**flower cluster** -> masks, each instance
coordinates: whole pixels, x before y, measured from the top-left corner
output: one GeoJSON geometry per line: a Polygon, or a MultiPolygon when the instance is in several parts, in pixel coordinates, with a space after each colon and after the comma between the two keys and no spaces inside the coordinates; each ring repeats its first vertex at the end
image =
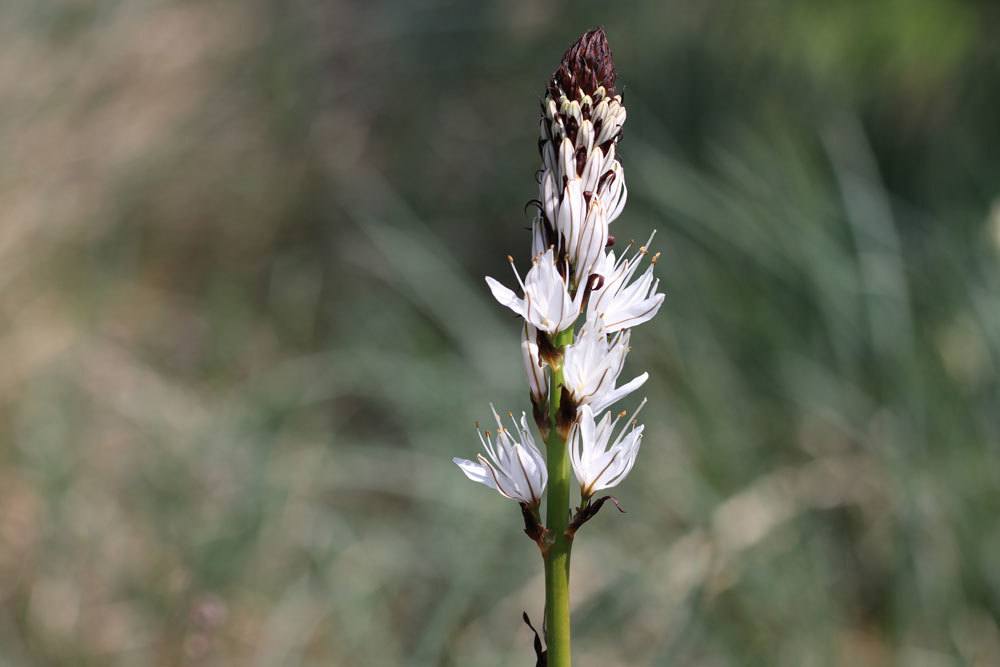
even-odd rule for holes
{"type": "MultiPolygon", "coordinates": [[[[542,98],[539,147],[542,164],[536,215],[532,223],[532,264],[523,278],[509,256],[518,292],[487,276],[486,281],[495,299],[522,318],[521,350],[536,423],[552,454],[552,447],[566,447],[580,489],[582,509],[597,491],[615,486],[629,473],[636,459],[644,428],[632,418],[617,428],[625,413],[614,415],[607,409],[643,385],[648,373],[619,384],[629,346],[632,328],[654,317],[664,300],[652,271],[659,254],[649,256],[650,239],[643,245],[631,243],[618,256],[612,248],[616,241],[609,228],[623,210],[628,194],[616,149],[627,114],[620,95],[615,90],[615,70],[603,29],[587,32],[564,55],[542,98]],[[640,274],[640,266],[647,257],[650,261],[640,274]]],[[[548,476],[545,463],[523,416],[509,432],[497,417],[496,437],[479,435],[487,455],[480,454],[475,461],[454,459],[467,476],[536,511],[548,476]]]]}
{"type": "Polygon", "coordinates": [[[505,497],[529,505],[538,505],[547,480],[545,461],[535,444],[523,413],[519,424],[509,412],[517,437],[504,427],[501,418],[491,406],[497,427],[495,442],[490,431],[479,431],[479,439],[488,456],[477,455],[477,462],[457,458],[453,460],[469,478],[496,490],[505,497]]]}

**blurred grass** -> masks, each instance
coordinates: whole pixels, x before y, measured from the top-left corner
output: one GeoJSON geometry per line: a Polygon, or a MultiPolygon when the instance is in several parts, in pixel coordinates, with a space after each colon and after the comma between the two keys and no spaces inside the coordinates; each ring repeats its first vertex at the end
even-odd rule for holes
{"type": "Polygon", "coordinates": [[[576,658],[585,665],[1000,665],[1000,460],[1000,268],[998,57],[992,4],[938,0],[848,4],[768,3],[496,3],[145,2],[16,0],[0,10],[3,164],[0,168],[0,434],[0,663],[14,665],[530,665],[530,635],[518,615],[541,616],[540,564],[508,504],[462,480],[449,459],[476,449],[472,424],[497,407],[526,410],[514,322],[492,303],[480,276],[508,274],[504,254],[525,255],[523,202],[532,198],[537,95],[563,48],[588,26],[607,25],[631,113],[621,153],[632,196],[615,234],[625,240],[655,227],[667,300],[662,316],[637,331],[631,366],[651,371],[646,439],[638,466],[619,492],[628,514],[604,517],[581,534],[574,556],[576,658]]]}

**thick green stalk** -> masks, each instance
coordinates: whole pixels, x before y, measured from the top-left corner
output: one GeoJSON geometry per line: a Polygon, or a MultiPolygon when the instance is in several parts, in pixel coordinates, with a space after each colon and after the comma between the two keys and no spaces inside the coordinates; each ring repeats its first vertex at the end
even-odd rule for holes
{"type": "MultiPolygon", "coordinates": [[[[545,557],[545,579],[546,601],[545,625],[549,667],[571,667],[569,588],[569,570],[572,541],[566,534],[569,519],[570,467],[567,444],[558,427],[558,415],[563,383],[562,365],[552,367],[549,402],[550,432],[546,440],[548,481],[547,500],[547,526],[554,541],[550,545],[545,557]]],[[[559,333],[554,342],[561,351],[573,340],[573,329],[559,333]]]]}

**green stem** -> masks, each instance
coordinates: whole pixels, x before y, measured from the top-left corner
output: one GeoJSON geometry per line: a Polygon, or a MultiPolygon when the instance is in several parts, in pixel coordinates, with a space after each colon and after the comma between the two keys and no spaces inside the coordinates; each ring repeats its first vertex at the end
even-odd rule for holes
{"type": "MultiPolygon", "coordinates": [[[[565,533],[569,521],[570,467],[567,444],[558,427],[558,415],[563,383],[563,373],[561,365],[552,369],[549,402],[550,432],[546,440],[548,481],[547,498],[547,526],[553,539],[545,557],[545,585],[546,597],[545,628],[549,667],[571,667],[569,588],[569,572],[572,541],[565,533]]],[[[559,333],[553,343],[561,350],[573,340],[573,329],[559,333]]]]}

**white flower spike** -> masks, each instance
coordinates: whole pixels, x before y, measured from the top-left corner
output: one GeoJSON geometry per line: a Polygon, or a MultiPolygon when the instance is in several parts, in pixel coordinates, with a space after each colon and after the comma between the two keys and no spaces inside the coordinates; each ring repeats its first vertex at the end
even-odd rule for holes
{"type": "Polygon", "coordinates": [[[524,412],[519,422],[509,413],[514,426],[514,434],[504,427],[500,417],[491,405],[497,428],[495,440],[489,431],[479,431],[480,443],[488,456],[477,454],[477,462],[455,457],[453,461],[470,480],[480,483],[499,492],[502,496],[530,506],[538,506],[547,482],[547,472],[544,458],[536,446],[528,426],[524,412]]]}
{"type": "MultiPolygon", "coordinates": [[[[617,386],[629,349],[630,329],[654,317],[664,300],[651,266],[643,272],[637,271],[649,244],[633,251],[631,243],[619,257],[610,249],[616,242],[609,228],[623,211],[628,193],[617,151],[627,113],[616,82],[617,74],[604,29],[598,28],[584,33],[565,53],[548,81],[542,99],[538,146],[541,158],[537,198],[528,202],[538,208],[531,227],[532,266],[523,279],[508,256],[521,292],[517,294],[489,276],[485,279],[496,301],[521,317],[521,357],[530,393],[534,421],[545,445],[552,478],[530,432],[524,412],[509,431],[495,413],[497,433],[479,432],[483,451],[475,460],[453,459],[467,477],[519,502],[526,535],[536,543],[545,562],[545,653],[550,665],[570,665],[569,561],[576,531],[596,515],[609,496],[593,499],[595,492],[620,484],[634,465],[644,429],[632,419],[614,434],[625,414],[604,414],[606,409],[644,384],[647,372],[617,386]],[[581,488],[582,502],[574,511],[568,504],[572,484],[571,467],[581,488]],[[548,492],[544,519],[539,507],[543,492],[548,492]]],[[[536,637],[536,651],[543,662],[540,640],[536,637]]]]}
{"type": "Polygon", "coordinates": [[[652,257],[650,265],[638,279],[628,284],[646,253],[654,235],[652,235],[645,245],[639,247],[635,254],[629,259],[625,253],[617,261],[613,251],[609,251],[592,270],[604,277],[603,285],[591,293],[587,307],[587,319],[595,318],[601,320],[601,328],[604,333],[612,333],[644,323],[656,315],[664,300],[665,294],[656,292],[660,280],[653,278],[653,267],[659,257],[658,253],[652,257]]]}
{"type": "Polygon", "coordinates": [[[644,427],[636,424],[635,418],[645,403],[644,399],[630,422],[632,428],[624,427],[612,441],[613,431],[621,418],[625,415],[624,411],[618,414],[612,422],[611,413],[605,413],[599,422],[595,423],[594,412],[586,404],[580,408],[577,421],[572,428],[569,438],[570,461],[581,490],[582,503],[586,503],[595,492],[616,486],[625,478],[634,465],[638,452],[644,427]]]}
{"type": "Polygon", "coordinates": [[[581,330],[578,340],[566,348],[563,361],[564,385],[576,405],[589,405],[592,410],[598,413],[640,387],[648,379],[648,373],[643,373],[620,387],[616,387],[617,380],[624,366],[625,358],[629,349],[630,331],[621,331],[609,338],[603,333],[598,320],[588,320],[581,330]]]}
{"type": "MultiPolygon", "coordinates": [[[[486,277],[486,281],[498,302],[512,310],[537,328],[551,334],[555,334],[569,328],[574,324],[581,309],[583,290],[577,290],[575,297],[570,295],[567,279],[561,275],[555,259],[554,250],[550,249],[533,260],[533,265],[522,282],[517,270],[513,269],[524,295],[521,299],[513,292],[491,277],[486,277]]],[[[508,258],[511,264],[513,268],[513,258],[508,258]]]]}

